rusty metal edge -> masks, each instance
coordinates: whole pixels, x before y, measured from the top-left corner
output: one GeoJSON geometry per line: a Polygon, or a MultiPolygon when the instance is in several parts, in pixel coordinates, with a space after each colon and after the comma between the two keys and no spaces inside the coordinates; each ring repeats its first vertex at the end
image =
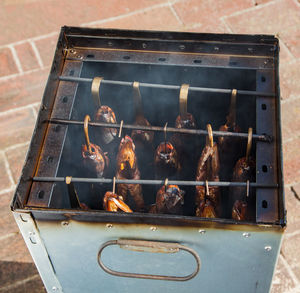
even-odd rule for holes
{"type": "Polygon", "coordinates": [[[23,208],[28,198],[32,184],[31,176],[36,173],[40,156],[49,124],[49,123],[44,122],[50,119],[53,107],[55,101],[56,93],[59,83],[58,77],[61,73],[64,66],[66,42],[65,41],[65,31],[62,27],[58,40],[56,49],[49,76],[47,81],[38,115],[28,151],[26,157],[18,184],[17,185],[12,201],[10,205],[12,212],[17,208],[23,208]]]}

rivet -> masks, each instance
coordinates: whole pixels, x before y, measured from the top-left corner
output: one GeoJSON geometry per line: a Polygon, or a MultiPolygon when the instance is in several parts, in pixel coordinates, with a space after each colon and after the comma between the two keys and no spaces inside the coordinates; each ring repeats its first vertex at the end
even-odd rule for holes
{"type": "Polygon", "coordinates": [[[148,46],[147,45],[146,43],[143,43],[142,46],[144,49],[148,46]]]}
{"type": "Polygon", "coordinates": [[[151,227],[150,228],[151,231],[156,231],[157,229],[157,228],[153,226],[151,227]]]}
{"type": "Polygon", "coordinates": [[[263,248],[267,251],[271,251],[272,249],[272,247],[270,246],[265,246],[265,248],[263,248]]]}
{"type": "Polygon", "coordinates": [[[53,286],[52,289],[52,291],[57,291],[57,287],[53,286]]]}
{"type": "Polygon", "coordinates": [[[250,233],[246,232],[244,232],[243,235],[245,238],[248,238],[252,235],[250,233]]]}
{"type": "Polygon", "coordinates": [[[205,234],[206,232],[207,231],[201,229],[197,231],[201,234],[205,234]]]}
{"type": "Polygon", "coordinates": [[[106,225],[107,228],[112,228],[114,226],[110,223],[109,223],[107,224],[106,225]]]}
{"type": "Polygon", "coordinates": [[[67,221],[62,221],[61,224],[63,226],[68,226],[69,224],[69,222],[67,221]]]}
{"type": "Polygon", "coordinates": [[[219,49],[219,47],[215,46],[214,49],[216,51],[220,50],[219,49]]]}

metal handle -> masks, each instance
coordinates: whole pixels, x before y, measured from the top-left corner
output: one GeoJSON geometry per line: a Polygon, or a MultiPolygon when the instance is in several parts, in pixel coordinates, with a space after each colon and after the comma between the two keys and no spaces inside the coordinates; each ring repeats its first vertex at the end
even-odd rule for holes
{"type": "Polygon", "coordinates": [[[112,275],[123,277],[135,278],[148,279],[160,280],[177,281],[187,281],[193,278],[197,275],[200,270],[201,264],[200,258],[196,251],[188,247],[182,245],[178,243],[171,243],[152,241],[136,240],[121,239],[115,240],[108,241],[101,246],[98,253],[98,258],[97,256],[99,266],[106,272],[112,275]],[[101,254],[104,248],[113,245],[118,245],[122,248],[130,250],[137,251],[160,253],[175,253],[180,251],[178,250],[184,250],[192,254],[196,261],[196,268],[194,272],[186,276],[172,276],[160,275],[142,274],[134,273],[120,272],[112,270],[104,265],[101,259],[101,254]]]}

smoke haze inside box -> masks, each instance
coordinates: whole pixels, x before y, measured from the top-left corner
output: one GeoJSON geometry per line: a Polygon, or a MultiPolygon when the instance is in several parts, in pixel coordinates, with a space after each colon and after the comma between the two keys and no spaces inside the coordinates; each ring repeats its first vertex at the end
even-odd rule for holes
{"type": "MultiPolygon", "coordinates": [[[[241,70],[233,68],[214,68],[191,66],[179,66],[144,64],[136,64],[128,62],[87,62],[83,63],[81,78],[92,78],[100,76],[107,80],[111,80],[172,85],[180,85],[186,83],[194,87],[205,87],[247,90],[256,90],[256,72],[252,70],[241,70]]],[[[190,91],[188,95],[188,112],[192,113],[196,120],[198,129],[205,129],[209,122],[214,130],[218,130],[220,126],[226,122],[230,103],[231,94],[199,92],[190,91]]],[[[167,122],[169,127],[174,127],[175,120],[179,113],[179,90],[140,87],[144,114],[151,125],[163,127],[167,122]]],[[[61,161],[59,167],[58,176],[93,177],[82,165],[81,147],[84,142],[83,127],[79,126],[69,127],[68,128],[61,161]]],[[[119,85],[101,84],[100,89],[100,96],[101,104],[110,106],[115,112],[118,124],[121,120],[128,124],[133,124],[135,120],[135,107],[132,88],[119,85]]],[[[71,120],[78,120],[82,121],[87,114],[93,119],[97,108],[92,98],[90,83],[80,83],[77,91],[71,116],[71,120]]],[[[112,184],[89,184],[77,183],[76,187],[80,200],[93,209],[102,209],[102,199],[105,192],[112,189],[112,184]]],[[[256,104],[255,97],[247,96],[237,96],[237,123],[241,128],[241,132],[247,132],[249,127],[253,127],[255,132],[256,119],[255,110],[256,104]]],[[[194,180],[198,160],[205,142],[205,136],[193,136],[190,147],[191,153],[190,166],[185,170],[188,180],[194,180]]],[[[57,182],[52,195],[50,206],[54,208],[70,208],[66,185],[57,182]]],[[[195,187],[186,186],[181,188],[185,191],[184,214],[193,216],[195,207],[194,199],[195,187]]],[[[143,185],[143,193],[145,202],[148,206],[155,203],[156,192],[161,186],[149,185],[143,185]]],[[[144,172],[144,162],[138,162],[143,177],[140,179],[154,179],[154,172],[144,172]]],[[[230,181],[232,176],[232,167],[222,169],[222,179],[230,181]]],[[[154,138],[154,150],[164,139],[164,133],[156,132],[154,138]]],[[[90,127],[89,133],[92,142],[98,143],[95,134],[100,129],[96,127],[90,127]]],[[[224,202],[228,197],[229,188],[221,188],[224,202]]],[[[115,158],[111,158],[113,165],[110,175],[115,176],[115,158]]],[[[117,139],[114,152],[116,158],[119,140],[117,139]]],[[[123,130],[122,136],[132,133],[128,130],[123,130]]],[[[241,148],[245,148],[245,140],[241,140],[241,148]]],[[[134,206],[134,202],[129,198],[129,203],[134,206]]],[[[173,134],[168,134],[168,140],[173,134]]],[[[230,215],[227,210],[226,216],[230,215]]],[[[252,152],[255,153],[255,146],[252,152]]]]}

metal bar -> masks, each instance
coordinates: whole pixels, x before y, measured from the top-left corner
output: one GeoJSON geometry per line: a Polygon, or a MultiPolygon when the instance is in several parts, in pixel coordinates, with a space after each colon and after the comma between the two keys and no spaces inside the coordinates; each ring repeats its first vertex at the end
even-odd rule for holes
{"type": "MultiPolygon", "coordinates": [[[[115,184],[132,184],[155,185],[162,185],[165,183],[165,179],[161,180],[141,180],[119,179],[115,179],[115,184]]],[[[72,182],[77,183],[113,183],[113,179],[105,178],[92,178],[72,177],[72,182]]],[[[209,181],[208,184],[209,186],[230,187],[228,186],[237,187],[247,187],[247,182],[233,182],[221,181],[223,182],[217,181],[209,181]]],[[[170,185],[194,186],[205,186],[207,181],[187,181],[173,180],[169,180],[168,183],[170,185]]],[[[33,181],[38,182],[65,182],[66,178],[64,177],[32,177],[33,181]]],[[[261,184],[254,182],[250,182],[249,185],[250,187],[261,188],[278,188],[278,184],[265,184],[261,183],[261,184]]]]}
{"type": "MultiPolygon", "coordinates": [[[[153,126],[145,126],[139,125],[123,124],[122,127],[124,129],[138,130],[151,131],[155,131],[164,132],[165,127],[153,126]]],[[[208,135],[207,130],[184,129],[180,129],[171,127],[167,127],[166,130],[167,132],[176,133],[190,134],[201,135],[208,135]]],[[[248,139],[248,133],[223,132],[225,131],[213,131],[213,135],[217,137],[223,136],[230,137],[239,137],[244,139],[248,139]]],[[[48,122],[56,124],[73,125],[83,125],[84,123],[83,121],[52,118],[48,122]]],[[[89,126],[101,127],[114,128],[120,128],[120,124],[105,123],[99,122],[89,122],[89,126]]],[[[267,142],[272,142],[272,137],[268,135],[263,135],[253,134],[252,139],[267,142]]]]}
{"type": "MultiPolygon", "coordinates": [[[[230,94],[232,91],[232,89],[207,88],[203,87],[191,87],[193,86],[189,87],[189,91],[202,92],[221,93],[226,94],[230,94]]],[[[149,83],[144,83],[140,82],[140,87],[154,88],[167,89],[176,90],[180,90],[180,86],[174,85],[157,84],[149,83]]],[[[237,94],[239,95],[258,96],[271,97],[275,97],[275,93],[262,92],[254,91],[241,90],[237,90],[237,94]]],[[[93,79],[91,78],[82,78],[70,76],[59,76],[59,80],[61,81],[78,82],[83,82],[92,83],[93,79]]],[[[119,85],[132,87],[133,83],[133,82],[122,81],[108,80],[102,80],[102,84],[119,85]]]]}

